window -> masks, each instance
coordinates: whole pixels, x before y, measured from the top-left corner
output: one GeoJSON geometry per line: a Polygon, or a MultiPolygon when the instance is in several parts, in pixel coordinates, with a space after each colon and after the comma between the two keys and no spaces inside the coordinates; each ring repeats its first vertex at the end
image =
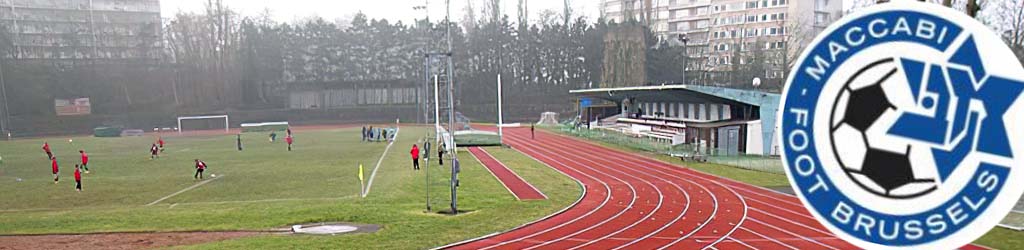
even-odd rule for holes
{"type": "Polygon", "coordinates": [[[827,24],[830,20],[830,16],[829,13],[825,12],[815,12],[815,24],[819,25],[823,25],[827,24]]]}
{"type": "Polygon", "coordinates": [[[752,15],[748,15],[747,17],[746,15],[746,22],[755,22],[757,21],[757,17],[752,15]]]}
{"type": "Polygon", "coordinates": [[[767,14],[763,14],[762,16],[761,14],[761,21],[763,22],[768,21],[768,16],[767,14]]]}
{"type": "Polygon", "coordinates": [[[829,0],[815,0],[815,4],[814,9],[816,11],[824,11],[829,4],[829,0]]]}
{"type": "Polygon", "coordinates": [[[755,37],[757,36],[756,31],[756,29],[749,28],[745,30],[745,37],[755,37]]]}
{"type": "Polygon", "coordinates": [[[749,1],[751,2],[746,2],[746,9],[756,9],[757,7],[757,1],[749,1]]]}
{"type": "Polygon", "coordinates": [[[779,4],[781,5],[785,5],[787,4],[787,0],[779,0],[779,4]]]}
{"type": "Polygon", "coordinates": [[[708,21],[706,20],[701,20],[696,22],[696,28],[699,29],[707,28],[708,26],[708,21]]]}

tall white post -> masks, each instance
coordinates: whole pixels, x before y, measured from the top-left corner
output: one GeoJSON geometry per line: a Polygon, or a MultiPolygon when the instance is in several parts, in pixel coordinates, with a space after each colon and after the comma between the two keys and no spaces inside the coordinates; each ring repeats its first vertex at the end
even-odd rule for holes
{"type": "Polygon", "coordinates": [[[498,125],[498,133],[499,137],[503,137],[503,126],[502,103],[502,79],[500,74],[498,74],[497,79],[497,103],[498,125]]]}
{"type": "Polygon", "coordinates": [[[180,134],[182,133],[182,128],[181,124],[182,118],[179,117],[177,120],[177,125],[179,135],[180,134]]]}
{"type": "Polygon", "coordinates": [[[434,88],[435,110],[435,129],[437,133],[438,140],[442,139],[441,138],[440,130],[440,113],[439,105],[440,107],[439,100],[439,82],[438,75],[434,75],[434,88]]]}
{"type": "Polygon", "coordinates": [[[223,117],[225,118],[225,131],[226,133],[230,132],[229,119],[229,117],[227,116],[223,117]]]}

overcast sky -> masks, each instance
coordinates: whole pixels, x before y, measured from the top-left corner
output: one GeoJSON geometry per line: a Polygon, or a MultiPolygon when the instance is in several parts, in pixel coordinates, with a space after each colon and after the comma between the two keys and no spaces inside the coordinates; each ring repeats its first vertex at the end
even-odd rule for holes
{"type": "MultiPolygon", "coordinates": [[[[277,21],[292,21],[297,19],[316,15],[329,20],[334,20],[340,18],[348,19],[360,11],[375,19],[401,20],[405,23],[409,23],[416,19],[421,19],[427,14],[421,10],[414,10],[413,6],[422,6],[427,1],[421,0],[224,0],[225,4],[245,15],[255,16],[268,9],[277,21]]],[[[206,0],[160,0],[164,19],[171,17],[180,10],[188,12],[197,12],[201,11],[206,0]]],[[[557,0],[528,0],[531,21],[536,20],[539,12],[549,9],[555,10],[560,14],[563,7],[563,1],[557,0]]],[[[572,0],[571,4],[577,15],[581,14],[594,19],[599,15],[599,0],[572,0]]],[[[451,13],[453,19],[460,20],[464,15],[467,1],[471,1],[478,14],[482,7],[482,0],[451,0],[451,13]]],[[[445,0],[429,0],[430,14],[431,19],[438,20],[444,18],[445,0]]],[[[502,13],[509,16],[514,20],[517,14],[516,6],[519,0],[504,0],[502,13]]]]}

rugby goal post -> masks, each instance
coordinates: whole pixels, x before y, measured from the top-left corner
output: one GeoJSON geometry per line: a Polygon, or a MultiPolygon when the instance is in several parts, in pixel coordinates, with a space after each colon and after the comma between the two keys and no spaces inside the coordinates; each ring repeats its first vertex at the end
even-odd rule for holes
{"type": "MultiPolygon", "coordinates": [[[[178,134],[183,133],[186,129],[182,125],[182,121],[197,120],[218,120],[223,119],[224,130],[226,133],[230,131],[229,118],[227,115],[211,115],[209,116],[194,116],[178,117],[177,120],[178,134]]],[[[196,130],[202,130],[201,128],[196,130]]],[[[213,123],[208,123],[211,124],[213,123]]]]}

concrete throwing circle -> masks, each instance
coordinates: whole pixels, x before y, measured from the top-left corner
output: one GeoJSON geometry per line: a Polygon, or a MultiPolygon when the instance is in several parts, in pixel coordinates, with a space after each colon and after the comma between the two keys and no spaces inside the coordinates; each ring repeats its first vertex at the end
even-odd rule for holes
{"type": "Polygon", "coordinates": [[[291,232],[297,234],[326,235],[333,235],[360,232],[374,232],[378,230],[380,226],[372,225],[359,225],[337,224],[311,224],[307,225],[295,225],[291,227],[291,232]]]}

